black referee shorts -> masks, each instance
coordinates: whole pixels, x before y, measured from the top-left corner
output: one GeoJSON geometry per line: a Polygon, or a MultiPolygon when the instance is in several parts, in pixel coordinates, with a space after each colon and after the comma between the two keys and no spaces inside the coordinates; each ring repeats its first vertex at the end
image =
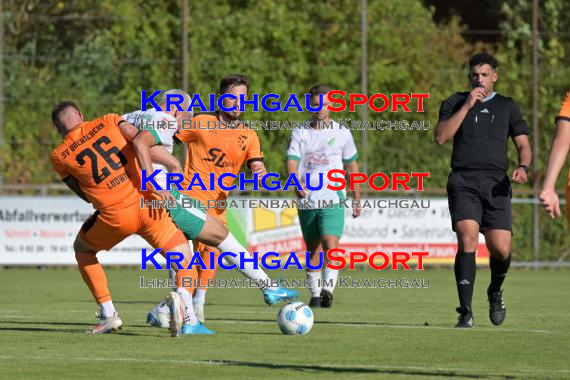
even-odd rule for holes
{"type": "Polygon", "coordinates": [[[448,178],[447,190],[449,207],[452,220],[452,227],[455,232],[455,223],[464,220],[474,220],[479,223],[481,232],[492,229],[499,229],[512,231],[512,219],[511,204],[512,192],[510,179],[504,172],[462,171],[453,171],[448,178]]]}

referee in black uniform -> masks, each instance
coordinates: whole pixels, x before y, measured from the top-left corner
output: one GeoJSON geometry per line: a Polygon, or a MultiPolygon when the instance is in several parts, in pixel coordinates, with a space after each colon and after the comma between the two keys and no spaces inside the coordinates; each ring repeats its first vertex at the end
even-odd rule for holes
{"type": "Polygon", "coordinates": [[[472,299],[476,268],[475,254],[478,244],[479,232],[483,233],[490,253],[491,282],[487,290],[490,320],[495,325],[503,324],[506,312],[501,286],[508,270],[511,259],[512,218],[511,213],[511,181],[520,184],[526,183],[528,170],[531,160],[531,149],[528,138],[529,129],[520,109],[513,99],[494,92],[494,85],[498,78],[496,58],[484,53],[478,53],[470,59],[468,76],[472,91],[455,93],[442,103],[434,140],[440,145],[453,138],[453,149],[451,163],[452,170],[448,179],[447,190],[453,230],[457,233],[458,247],[454,268],[460,305],[457,311],[460,315],[456,327],[469,328],[473,326],[472,299]],[[508,166],[507,147],[508,137],[512,138],[517,149],[519,166],[514,169],[510,178],[507,174],[508,166]]]}

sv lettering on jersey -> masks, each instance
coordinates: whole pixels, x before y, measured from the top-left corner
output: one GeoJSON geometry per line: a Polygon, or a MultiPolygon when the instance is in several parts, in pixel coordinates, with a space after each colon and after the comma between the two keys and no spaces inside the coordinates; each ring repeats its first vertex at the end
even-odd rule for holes
{"type": "Polygon", "coordinates": [[[100,123],[85,135],[78,140],[73,142],[68,149],[67,149],[62,153],[63,158],[67,158],[69,155],[69,150],[74,151],[83,144],[87,142],[92,138],[100,131],[104,128],[104,124],[100,123]]]}
{"type": "Polygon", "coordinates": [[[203,158],[204,161],[214,162],[214,165],[218,167],[230,167],[234,166],[233,163],[226,161],[224,163],[224,159],[227,155],[221,149],[217,148],[212,148],[208,151],[209,157],[203,158]]]}

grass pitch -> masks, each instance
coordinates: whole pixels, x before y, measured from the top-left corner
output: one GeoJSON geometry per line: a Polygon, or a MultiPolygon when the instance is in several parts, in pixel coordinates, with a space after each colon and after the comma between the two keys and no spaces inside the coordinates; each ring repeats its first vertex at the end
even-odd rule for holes
{"type": "MultiPolygon", "coordinates": [[[[6,269],[0,272],[0,378],[117,378],[126,379],[157,378],[324,378],[443,378],[570,378],[570,271],[510,271],[505,286],[507,317],[504,325],[497,327],[489,323],[485,291],[490,274],[488,270],[478,270],[474,299],[475,329],[455,330],[457,298],[452,270],[400,271],[345,271],[340,275],[358,278],[417,278],[431,281],[428,289],[336,289],[333,309],[315,309],[315,326],[307,336],[283,336],[274,321],[279,308],[266,306],[259,291],[255,289],[210,289],[206,309],[207,325],[219,334],[211,336],[190,336],[171,338],[166,330],[147,327],[145,323],[146,312],[166,293],[167,289],[140,289],[139,277],[164,278],[166,273],[128,269],[108,269],[107,273],[115,304],[125,324],[122,332],[106,335],[88,335],[83,332],[92,325],[97,308],[77,270],[6,269]]],[[[273,277],[305,277],[300,270],[272,273],[273,277]]],[[[239,278],[239,272],[218,271],[221,278],[239,278]]],[[[301,289],[305,303],[309,298],[308,289],[301,289]]]]}

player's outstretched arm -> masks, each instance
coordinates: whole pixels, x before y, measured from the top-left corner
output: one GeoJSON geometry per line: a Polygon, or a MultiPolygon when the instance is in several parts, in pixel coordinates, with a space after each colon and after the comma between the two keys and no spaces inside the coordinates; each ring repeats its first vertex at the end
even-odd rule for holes
{"type": "Polygon", "coordinates": [[[69,176],[63,180],[66,185],[75,193],[82,199],[88,203],[91,203],[89,199],[87,198],[85,194],[81,189],[79,183],[79,182],[75,177],[71,176],[69,176]]]}
{"type": "Polygon", "coordinates": [[[518,152],[518,158],[520,166],[515,169],[512,174],[512,180],[518,184],[522,184],[526,183],[528,179],[527,172],[524,167],[529,167],[532,159],[532,151],[528,137],[526,134],[522,134],[514,137],[512,137],[518,152]]]}
{"type": "Polygon", "coordinates": [[[570,148],[570,121],[562,119],[557,122],[556,132],[551,149],[547,166],[545,178],[539,198],[543,207],[551,218],[559,217],[561,215],[559,203],[559,198],[555,190],[556,181],[563,166],[566,160],[567,155],[570,148]]]}

